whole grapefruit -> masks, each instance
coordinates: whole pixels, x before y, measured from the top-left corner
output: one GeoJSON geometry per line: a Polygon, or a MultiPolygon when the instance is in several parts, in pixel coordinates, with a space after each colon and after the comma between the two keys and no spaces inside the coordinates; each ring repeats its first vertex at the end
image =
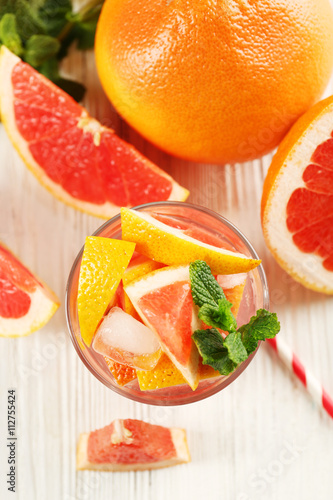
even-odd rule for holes
{"type": "Polygon", "coordinates": [[[100,16],[95,43],[96,59],[100,79],[109,98],[122,117],[146,138],[167,152],[189,160],[220,163],[244,161],[259,157],[273,149],[277,145],[293,123],[321,96],[329,79],[333,63],[333,18],[329,0],[106,0],[100,16]]]}

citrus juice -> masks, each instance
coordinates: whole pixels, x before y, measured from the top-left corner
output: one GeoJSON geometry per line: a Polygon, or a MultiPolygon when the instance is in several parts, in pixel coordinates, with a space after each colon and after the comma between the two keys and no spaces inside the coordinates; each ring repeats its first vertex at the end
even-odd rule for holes
{"type": "MultiPolygon", "coordinates": [[[[246,367],[252,359],[253,354],[228,376],[221,376],[210,367],[199,363],[199,382],[191,388],[168,358],[174,346],[164,345],[156,366],[153,370],[136,370],[124,365],[124,379],[119,371],[119,367],[99,353],[91,346],[86,346],[81,336],[78,315],[77,299],[79,278],[82,255],[82,250],[74,263],[68,282],[67,293],[67,316],[70,333],[73,343],[81,359],[89,370],[104,384],[118,393],[136,401],[159,405],[174,405],[190,403],[207,397],[221,390],[232,382],[246,367]]],[[[151,321],[162,321],[162,316],[173,322],[166,324],[165,340],[181,331],[175,327],[185,321],[187,293],[186,282],[180,278],[176,284],[171,276],[172,283],[162,289],[171,292],[172,300],[168,304],[165,298],[161,301],[153,282],[163,276],[163,283],[168,283],[170,271],[174,273],[172,269],[150,260],[136,252],[118,288],[113,304],[123,309],[134,317],[138,316],[133,306],[141,284],[139,275],[144,266],[144,273],[149,279],[149,292],[145,297],[140,299],[140,307],[148,309],[156,315],[151,321]],[[163,316],[164,308],[168,313],[163,316]],[[154,300],[157,305],[154,312],[154,300]]],[[[253,248],[243,235],[227,220],[204,208],[182,203],[159,202],[136,207],[136,211],[151,215],[154,219],[179,230],[189,237],[221,249],[241,253],[252,259],[258,258],[253,248]]],[[[268,308],[268,292],[263,268],[259,266],[247,273],[219,275],[217,279],[224,291],[228,300],[234,304],[233,312],[239,326],[249,321],[259,308],[268,308]]],[[[94,235],[106,238],[122,239],[120,216],[116,216],[98,229],[94,235]]]]}

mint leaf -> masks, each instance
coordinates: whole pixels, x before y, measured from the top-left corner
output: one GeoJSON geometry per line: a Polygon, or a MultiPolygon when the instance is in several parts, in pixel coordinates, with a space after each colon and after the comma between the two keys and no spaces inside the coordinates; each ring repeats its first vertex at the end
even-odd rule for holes
{"type": "Polygon", "coordinates": [[[72,10],[71,0],[44,0],[40,6],[38,12],[39,17],[43,24],[44,25],[45,33],[51,36],[57,37],[58,35],[64,28],[68,22],[67,17],[66,17],[72,10]]]}
{"type": "Polygon", "coordinates": [[[198,317],[208,326],[212,326],[221,329],[225,331],[232,332],[236,330],[237,326],[236,321],[231,311],[232,305],[226,298],[219,300],[217,306],[212,307],[212,306],[208,304],[204,304],[199,310],[198,317]]]}
{"type": "Polygon", "coordinates": [[[235,331],[237,327],[236,320],[231,310],[232,304],[226,298],[223,290],[212,274],[209,266],[204,261],[198,260],[190,264],[189,272],[191,283],[191,291],[194,303],[200,307],[198,315],[201,320],[207,325],[231,332],[235,331]]]}
{"type": "Polygon", "coordinates": [[[233,362],[237,365],[244,361],[248,358],[248,354],[246,349],[243,344],[241,337],[241,332],[231,332],[224,340],[224,347],[226,347],[228,351],[229,357],[233,362]]]}
{"type": "Polygon", "coordinates": [[[26,0],[16,0],[15,11],[18,32],[20,36],[23,41],[27,41],[31,36],[39,34],[45,34],[45,29],[44,25],[42,21],[38,15],[38,10],[37,6],[31,3],[26,0]]]}
{"type": "Polygon", "coordinates": [[[210,366],[221,373],[221,375],[228,375],[234,371],[237,365],[232,360],[230,357],[228,348],[224,346],[223,336],[214,328],[213,329],[201,330],[196,330],[192,336],[195,343],[202,358],[202,363],[210,366]]]}
{"type": "Polygon", "coordinates": [[[0,0],[0,17],[1,17],[7,13],[15,13],[15,11],[17,0],[0,0]]]}
{"type": "Polygon", "coordinates": [[[213,307],[217,306],[219,300],[225,298],[224,292],[211,273],[211,269],[205,261],[197,260],[191,263],[189,268],[189,272],[191,283],[191,290],[194,303],[200,307],[205,304],[209,304],[213,307]]]}
{"type": "Polygon", "coordinates": [[[53,57],[57,54],[60,48],[60,42],[56,38],[45,35],[34,35],[26,42],[25,55],[25,61],[33,67],[37,67],[41,66],[44,62],[53,57]]]}
{"type": "Polygon", "coordinates": [[[267,338],[274,338],[280,330],[280,324],[277,318],[276,313],[271,313],[264,309],[259,309],[256,313],[256,315],[251,318],[249,323],[240,327],[238,330],[242,337],[242,341],[246,350],[249,355],[257,348],[259,341],[263,341],[267,338]]]}
{"type": "Polygon", "coordinates": [[[246,360],[251,353],[257,348],[260,340],[263,341],[267,338],[273,338],[280,331],[280,324],[275,313],[271,313],[265,309],[261,309],[251,318],[249,323],[240,327],[236,332],[232,332],[224,339],[220,333],[214,328],[205,330],[196,330],[192,337],[203,359],[203,363],[211,366],[223,375],[228,375],[234,371],[240,363],[246,360]]]}
{"type": "Polygon", "coordinates": [[[23,48],[22,44],[21,39],[18,33],[17,28],[15,15],[11,13],[7,13],[1,18],[0,25],[0,38],[1,42],[7,46],[12,52],[19,56],[23,53],[23,48]]]}

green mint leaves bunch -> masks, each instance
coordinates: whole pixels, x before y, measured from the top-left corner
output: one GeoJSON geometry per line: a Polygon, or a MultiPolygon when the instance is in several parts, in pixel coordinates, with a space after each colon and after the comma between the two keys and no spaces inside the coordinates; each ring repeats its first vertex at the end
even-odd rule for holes
{"type": "Polygon", "coordinates": [[[190,272],[191,290],[194,303],[199,307],[198,317],[208,326],[214,327],[206,330],[196,330],[192,337],[203,359],[203,364],[209,365],[224,375],[228,375],[234,371],[238,365],[247,359],[251,353],[255,351],[259,342],[276,336],[280,329],[280,324],[275,313],[271,313],[264,309],[259,309],[246,325],[237,328],[237,322],[231,310],[232,305],[226,298],[224,292],[212,274],[209,266],[203,261],[198,260],[190,264],[190,272]],[[216,328],[221,329],[229,333],[225,339],[216,328]]]}
{"type": "Polygon", "coordinates": [[[83,84],[62,78],[59,73],[59,63],[66,55],[71,44],[76,41],[78,50],[85,50],[93,47],[97,22],[104,0],[91,0],[77,12],[73,12],[71,0],[0,0],[0,45],[4,44],[10,50],[32,66],[68,93],[78,101],[82,100],[85,90],[83,84]]]}

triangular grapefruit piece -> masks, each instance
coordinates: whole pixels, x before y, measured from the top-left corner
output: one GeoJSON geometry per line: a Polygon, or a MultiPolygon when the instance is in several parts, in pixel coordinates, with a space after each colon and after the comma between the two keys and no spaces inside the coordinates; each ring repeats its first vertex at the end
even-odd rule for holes
{"type": "Polygon", "coordinates": [[[90,433],[80,435],[77,452],[77,470],[124,471],[148,470],[166,467],[189,462],[190,458],[185,430],[177,428],[168,428],[147,423],[139,420],[128,419],[120,420],[120,419],[103,428],[90,433]]]}
{"type": "Polygon", "coordinates": [[[125,291],[145,324],[155,332],[163,350],[182,374],[185,379],[194,391],[197,387],[199,380],[198,366],[199,362],[199,353],[191,337],[194,331],[200,327],[200,323],[197,317],[197,309],[193,302],[192,298],[189,274],[189,266],[177,266],[159,269],[136,280],[124,287],[125,291]]]}
{"type": "Polygon", "coordinates": [[[17,257],[13,255],[5,245],[0,242],[0,336],[9,337],[17,337],[27,335],[43,327],[50,319],[58,308],[59,304],[58,299],[53,292],[34,275],[17,257]]]}
{"type": "Polygon", "coordinates": [[[112,129],[106,127],[91,117],[85,109],[74,101],[71,97],[2,45],[0,52],[0,95],[1,119],[14,146],[27,166],[40,182],[58,199],[78,209],[107,219],[117,214],[121,206],[133,206],[149,202],[173,200],[182,201],[188,197],[189,192],[162,170],[146,158],[132,146],[119,138],[112,129]]]}
{"type": "MultiPolygon", "coordinates": [[[[185,380],[180,372],[168,357],[164,354],[154,369],[149,371],[137,370],[137,376],[139,384],[141,390],[154,390],[184,384],[185,380]]],[[[236,275],[218,275],[216,278],[225,293],[227,300],[233,304],[232,311],[236,318],[240,306],[247,278],[247,274],[238,274],[236,275]]],[[[217,377],[221,376],[219,372],[215,370],[209,365],[203,365],[200,359],[199,366],[199,380],[217,377]]]]}

